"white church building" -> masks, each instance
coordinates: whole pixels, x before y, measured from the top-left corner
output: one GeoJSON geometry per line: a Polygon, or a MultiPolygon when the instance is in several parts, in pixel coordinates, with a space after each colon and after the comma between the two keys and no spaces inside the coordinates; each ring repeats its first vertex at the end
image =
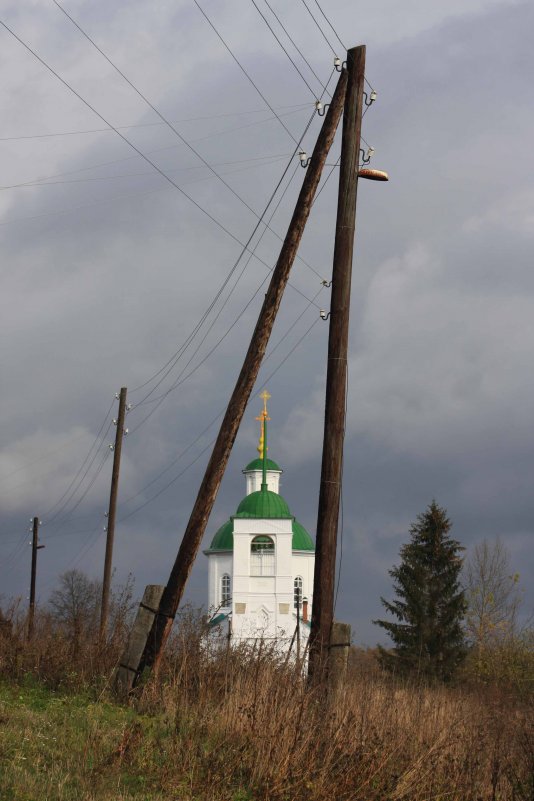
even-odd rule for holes
{"type": "Polygon", "coordinates": [[[277,463],[267,457],[267,400],[270,396],[265,391],[262,395],[264,407],[260,417],[261,433],[258,449],[260,455],[245,467],[246,494],[234,514],[218,529],[205,553],[208,559],[208,601],[211,617],[210,624],[213,634],[229,638],[232,643],[253,643],[259,639],[274,643],[278,650],[285,651],[294,645],[302,654],[308,639],[312,605],[315,547],[310,535],[292,514],[287,503],[279,493],[281,470],[277,463]]]}

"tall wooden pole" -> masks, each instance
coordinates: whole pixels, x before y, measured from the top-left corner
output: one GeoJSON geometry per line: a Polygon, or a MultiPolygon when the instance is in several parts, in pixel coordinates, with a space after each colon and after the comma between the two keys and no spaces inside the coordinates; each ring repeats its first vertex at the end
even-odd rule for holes
{"type": "Polygon", "coordinates": [[[140,663],[132,677],[133,684],[145,667],[151,667],[156,664],[168,636],[195,558],[197,553],[248,401],[256,380],[277,313],[313,202],[325,161],[334,138],[343,109],[347,80],[346,70],[343,70],[339,79],[310,160],[296,206],[273,273],[245,359],[230,400],[173,567],[150,632],[140,663]]]}
{"type": "Polygon", "coordinates": [[[114,537],[121,457],[125,415],[126,409],[127,388],[123,387],[120,391],[114,450],[114,455],[107,525],[107,531],[102,593],[99,637],[101,642],[105,640],[107,629],[113,553],[114,537]]]}
{"type": "Polygon", "coordinates": [[[365,45],[347,51],[348,82],[343,119],[343,128],[331,297],[324,433],[316,544],[313,601],[310,641],[309,675],[316,678],[322,674],[329,648],[333,619],[335,567],[344,442],[349,320],[352,266],[356,213],[356,204],[365,64],[365,45]]]}
{"type": "Polygon", "coordinates": [[[33,637],[35,609],[36,585],[37,559],[37,551],[42,548],[44,548],[44,545],[39,545],[38,540],[39,524],[40,522],[38,517],[33,517],[32,540],[31,579],[30,588],[30,594],[27,637],[29,641],[33,637]]]}

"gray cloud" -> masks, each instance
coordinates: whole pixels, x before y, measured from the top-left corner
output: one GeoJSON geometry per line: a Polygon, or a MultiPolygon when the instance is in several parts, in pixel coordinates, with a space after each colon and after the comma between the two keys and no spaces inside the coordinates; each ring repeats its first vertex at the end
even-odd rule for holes
{"type": "MultiPolygon", "coordinates": [[[[377,148],[375,163],[391,172],[389,185],[360,185],[352,318],[349,411],[345,466],[343,560],[337,614],[354,623],[357,640],[372,643],[378,636],[369,621],[380,613],[378,597],[389,592],[388,572],[408,534],[409,524],[433,497],[450,510],[456,536],[469,547],[484,536],[502,535],[527,583],[534,571],[531,553],[532,425],[532,238],[533,234],[531,56],[532,9],[529,3],[464,3],[375,3],[362,14],[346,1],[329,10],[344,39],[368,41],[368,73],[380,97],[365,118],[364,137],[377,148]]],[[[22,542],[28,519],[61,496],[96,435],[106,409],[121,384],[133,390],[161,367],[192,329],[239,253],[239,247],[158,176],[144,175],[0,191],[3,286],[1,305],[3,397],[0,457],[2,593],[24,594],[29,559],[22,542]]],[[[143,3],[79,3],[65,6],[143,91],[174,121],[246,110],[241,116],[180,122],[179,128],[212,164],[290,153],[294,145],[277,121],[249,124],[270,115],[195,8],[188,3],[159,5],[157,14],[143,3]]],[[[165,579],[190,511],[216,425],[153,485],[143,489],[192,442],[225,405],[261,301],[262,289],[215,353],[135,432],[151,405],[137,407],[145,391],[132,392],[131,436],[126,442],[116,556],[119,577],[134,571],[138,585],[165,579]],[[176,476],[176,481],[135,515],[125,517],[176,476]]],[[[285,466],[283,491],[296,515],[314,531],[320,463],[327,326],[319,321],[268,384],[272,395],[271,455],[285,466]]],[[[150,123],[156,118],[50,3],[8,5],[4,19],[115,125],[150,123]]],[[[2,31],[2,106],[6,111],[0,137],[102,128],[99,120],[2,31]]],[[[61,180],[147,172],[150,168],[111,133],[0,142],[2,186],[66,172],[61,180]]],[[[251,7],[228,3],[205,6],[295,135],[304,128],[314,100],[251,7]]],[[[244,241],[255,217],[205,171],[169,130],[159,126],[127,129],[126,135],[174,176],[188,193],[244,241]]],[[[64,529],[42,528],[47,547],[40,555],[40,592],[45,598],[58,572],[73,563],[100,574],[109,473],[108,465],[64,529]]],[[[330,276],[336,194],[334,174],[315,206],[300,254],[322,275],[330,276]]],[[[205,539],[233,512],[244,492],[241,469],[255,451],[257,433],[252,402],[237,442],[205,539]]],[[[229,182],[255,210],[261,210],[283,168],[281,163],[227,165],[229,182]]],[[[240,314],[267,271],[253,259],[190,368],[194,366],[240,314]]],[[[320,75],[329,75],[332,55],[300,7],[280,8],[281,15],[320,75]]],[[[313,305],[261,371],[265,380],[318,316],[313,305]]],[[[272,340],[276,344],[308,302],[289,287],[272,340]]],[[[320,289],[319,277],[297,262],[291,281],[310,299],[320,289]]],[[[283,234],[303,174],[300,169],[272,224],[283,234]]],[[[188,596],[202,604],[207,589],[204,559],[198,558],[188,596]]],[[[257,252],[272,265],[279,242],[267,233],[257,252]]],[[[316,119],[305,143],[310,150],[320,121],[316,119]]],[[[166,390],[178,374],[176,369],[152,396],[166,390]]],[[[328,307],[328,292],[323,290],[316,303],[328,307]]]]}

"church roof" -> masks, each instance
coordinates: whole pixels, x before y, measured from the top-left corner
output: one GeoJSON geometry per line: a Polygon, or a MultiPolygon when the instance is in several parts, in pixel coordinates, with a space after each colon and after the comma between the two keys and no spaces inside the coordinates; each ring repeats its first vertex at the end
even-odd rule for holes
{"type": "Polygon", "coordinates": [[[239,504],[236,514],[220,527],[216,533],[208,550],[212,552],[233,551],[233,519],[288,519],[292,521],[292,547],[294,551],[315,551],[314,543],[306,529],[294,518],[285,499],[277,493],[269,490],[267,484],[266,475],[267,471],[273,471],[282,472],[277,463],[267,457],[267,421],[269,420],[266,403],[270,395],[266,391],[261,396],[264,401],[264,408],[261,416],[257,419],[261,420],[261,432],[258,450],[260,456],[249,463],[243,472],[256,471],[262,470],[263,474],[261,490],[249,493],[239,504]]]}
{"type": "MultiPolygon", "coordinates": [[[[243,472],[245,473],[251,471],[259,471],[263,469],[263,458],[256,458],[247,465],[243,472]]],[[[282,471],[278,464],[272,460],[266,457],[266,470],[271,471],[275,471],[282,472],[282,471]]]]}
{"type": "Polygon", "coordinates": [[[235,517],[240,518],[279,519],[286,519],[292,517],[287,503],[282,496],[274,492],[270,491],[263,485],[261,490],[248,494],[241,502],[238,507],[235,517]]]}
{"type": "MultiPolygon", "coordinates": [[[[219,528],[214,537],[210,546],[209,551],[233,551],[233,520],[229,519],[219,528]]],[[[310,535],[304,527],[295,519],[293,519],[292,526],[293,533],[292,542],[292,547],[293,551],[309,551],[313,552],[315,549],[313,541],[310,535]]]]}

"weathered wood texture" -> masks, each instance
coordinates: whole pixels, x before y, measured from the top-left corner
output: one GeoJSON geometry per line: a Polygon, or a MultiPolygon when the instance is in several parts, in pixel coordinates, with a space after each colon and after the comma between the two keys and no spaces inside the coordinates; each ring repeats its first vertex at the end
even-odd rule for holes
{"type": "Polygon", "coordinates": [[[33,521],[32,548],[31,573],[30,588],[30,594],[28,620],[27,636],[28,640],[32,639],[34,628],[35,604],[36,592],[37,551],[39,550],[38,542],[39,524],[39,518],[34,516],[33,521]]]}
{"type": "Polygon", "coordinates": [[[331,296],[323,449],[316,543],[316,551],[310,644],[309,676],[319,678],[327,666],[327,656],[333,619],[335,567],[344,439],[350,299],[355,223],[365,61],[365,45],[347,51],[348,84],[345,101],[332,283],[331,296]]]}
{"type": "Polygon", "coordinates": [[[115,687],[117,694],[123,698],[127,697],[132,685],[132,678],[136,672],[155,618],[165,587],[161,585],[147,585],[140,605],[123,655],[115,676],[115,687]]]}
{"type": "Polygon", "coordinates": [[[243,365],[229,403],[188,523],[160,605],[160,612],[156,618],[139,667],[139,672],[156,662],[168,636],[188,578],[202,539],[246,406],[255,383],[280,304],[313,202],[325,161],[334,138],[343,108],[348,75],[342,71],[310,160],[294,212],[275,267],[243,365]]]}
{"type": "Polygon", "coordinates": [[[334,691],[343,686],[346,677],[350,650],[351,628],[350,624],[334,621],[332,627],[328,657],[328,680],[329,688],[334,691]]]}
{"type": "Polygon", "coordinates": [[[102,591],[99,638],[101,642],[106,638],[112,568],[114,537],[120,468],[126,406],[127,388],[123,387],[120,391],[116,433],[114,449],[114,455],[107,525],[106,547],[102,591]]]}

